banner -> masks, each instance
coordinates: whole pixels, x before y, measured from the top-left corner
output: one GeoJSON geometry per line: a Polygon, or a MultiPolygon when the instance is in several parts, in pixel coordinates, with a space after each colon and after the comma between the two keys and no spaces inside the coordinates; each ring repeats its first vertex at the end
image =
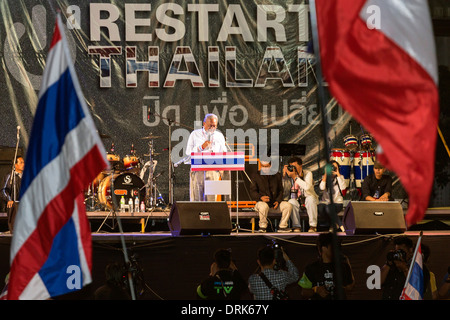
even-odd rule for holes
{"type": "MultiPolygon", "coordinates": [[[[311,38],[308,6],[301,0],[288,1],[274,0],[262,2],[240,0],[200,1],[126,1],[122,2],[75,0],[61,2],[27,1],[18,6],[14,0],[1,2],[0,14],[3,24],[0,30],[1,83],[0,87],[2,120],[1,145],[15,146],[17,125],[21,127],[21,146],[26,150],[51,37],[52,27],[56,12],[60,11],[69,31],[67,36],[72,56],[84,95],[106,149],[120,156],[121,162],[134,148],[143,168],[151,151],[156,161],[155,173],[158,191],[167,199],[169,162],[176,163],[184,157],[187,140],[191,131],[201,127],[205,113],[215,113],[219,119],[218,126],[235,152],[245,148],[251,160],[267,156],[272,145],[295,144],[305,145],[306,151],[302,157],[304,166],[314,173],[315,180],[320,180],[325,163],[322,122],[317,101],[317,85],[314,69],[316,60],[308,48],[311,38]],[[173,150],[169,160],[169,146],[173,150]]],[[[349,133],[358,139],[367,132],[346,113],[340,107],[333,98],[328,97],[326,118],[331,128],[329,139],[333,148],[345,148],[344,139],[349,133]]],[[[173,168],[174,200],[187,200],[189,196],[189,165],[181,165],[173,168]]],[[[290,156],[283,156],[281,160],[285,163],[290,156]]],[[[147,172],[141,172],[145,181],[147,172]]]]}

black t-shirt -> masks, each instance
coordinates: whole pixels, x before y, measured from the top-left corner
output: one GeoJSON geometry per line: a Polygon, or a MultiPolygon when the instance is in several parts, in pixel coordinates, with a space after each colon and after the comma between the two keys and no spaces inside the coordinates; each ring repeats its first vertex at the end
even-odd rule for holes
{"type": "MultiPolygon", "coordinates": [[[[304,288],[311,289],[314,287],[324,286],[330,293],[326,298],[322,298],[318,293],[314,293],[314,295],[310,298],[313,300],[331,300],[337,298],[337,291],[335,287],[335,268],[334,263],[323,263],[322,260],[317,260],[311,264],[307,265],[304,273],[302,277],[299,282],[299,285],[304,288]]],[[[345,261],[342,265],[342,281],[344,287],[352,283],[353,282],[353,278],[350,266],[345,261]]],[[[344,295],[344,299],[346,298],[344,295]]]]}
{"type": "Polygon", "coordinates": [[[376,179],[375,175],[371,174],[365,178],[362,184],[362,200],[366,200],[366,196],[371,196],[377,199],[383,195],[384,193],[388,192],[390,193],[389,200],[393,200],[392,193],[392,178],[388,175],[382,175],[381,179],[376,179]]]}
{"type": "Polygon", "coordinates": [[[246,289],[247,288],[247,284],[238,271],[226,270],[222,270],[217,272],[215,276],[210,276],[201,283],[198,289],[198,294],[201,298],[209,300],[239,300],[246,289]]]}

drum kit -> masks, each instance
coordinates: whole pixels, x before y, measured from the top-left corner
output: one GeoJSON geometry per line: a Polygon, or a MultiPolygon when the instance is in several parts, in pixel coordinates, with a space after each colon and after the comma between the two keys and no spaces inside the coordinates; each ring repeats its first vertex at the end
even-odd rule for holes
{"type": "Polygon", "coordinates": [[[347,190],[353,200],[358,200],[352,198],[357,195],[357,191],[361,189],[362,183],[365,177],[373,173],[375,160],[375,152],[373,148],[373,139],[371,135],[363,133],[359,138],[351,134],[344,137],[344,144],[345,148],[335,148],[331,149],[331,160],[334,160],[339,163],[340,169],[340,173],[343,175],[347,185],[347,190]]]}
{"type": "MultiPolygon", "coordinates": [[[[153,158],[159,154],[155,152],[153,140],[161,137],[150,135],[141,139],[149,141],[149,153],[142,156],[137,155],[134,144],[131,145],[130,153],[122,157],[115,152],[115,145],[113,142],[110,149],[106,155],[109,164],[109,168],[101,172],[91,183],[85,191],[85,201],[86,211],[97,211],[106,210],[115,211],[116,208],[122,211],[126,208],[131,212],[153,210],[158,207],[165,207],[164,199],[159,194],[156,183],[156,178],[160,175],[155,175],[155,169],[158,161],[153,158]],[[148,171],[148,176],[147,183],[144,182],[144,177],[148,171]],[[118,207],[123,202],[125,202],[125,206],[118,207]],[[148,161],[143,160],[148,157],[148,161]]],[[[109,137],[100,135],[102,138],[109,137]]]]}

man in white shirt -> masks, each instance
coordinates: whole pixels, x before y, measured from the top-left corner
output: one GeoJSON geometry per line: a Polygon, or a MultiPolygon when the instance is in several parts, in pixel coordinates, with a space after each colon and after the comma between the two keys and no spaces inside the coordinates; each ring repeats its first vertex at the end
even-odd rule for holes
{"type": "MultiPolygon", "coordinates": [[[[216,130],[218,125],[218,117],[213,114],[206,114],[203,123],[203,128],[195,130],[190,134],[187,144],[186,155],[190,157],[192,152],[227,152],[225,141],[225,138],[222,133],[216,130]]],[[[215,201],[215,195],[210,195],[206,196],[204,193],[204,180],[219,180],[221,176],[220,171],[191,171],[190,176],[190,201],[215,201]]]]}
{"type": "MultiPolygon", "coordinates": [[[[312,172],[308,170],[303,169],[302,164],[302,159],[298,157],[292,157],[288,162],[289,164],[287,172],[288,176],[294,180],[294,187],[300,189],[301,195],[305,196],[305,206],[309,219],[309,228],[308,232],[317,232],[317,222],[318,210],[317,212],[318,196],[314,189],[314,185],[312,172]]],[[[291,219],[294,226],[299,224],[300,218],[300,204],[296,205],[293,205],[293,210],[291,215],[291,219]]],[[[289,203],[293,204],[292,202],[289,203]]]]}

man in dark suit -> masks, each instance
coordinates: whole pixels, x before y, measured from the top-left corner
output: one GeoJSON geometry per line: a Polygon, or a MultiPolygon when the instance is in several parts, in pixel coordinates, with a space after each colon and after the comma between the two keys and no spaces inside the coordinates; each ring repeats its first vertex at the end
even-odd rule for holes
{"type": "Polygon", "coordinates": [[[8,217],[8,222],[9,230],[12,234],[13,231],[15,216],[17,212],[19,201],[19,197],[22,175],[24,168],[24,161],[23,157],[18,156],[16,160],[13,173],[9,173],[5,176],[1,185],[0,195],[6,204],[6,208],[8,217]]]}
{"type": "Polygon", "coordinates": [[[288,228],[288,223],[292,210],[292,205],[286,201],[283,201],[283,194],[282,177],[280,173],[271,174],[270,171],[271,163],[267,162],[261,161],[261,170],[252,176],[252,182],[250,188],[250,193],[253,200],[257,201],[255,208],[259,215],[259,228],[260,232],[266,232],[268,222],[267,221],[268,212],[270,208],[277,209],[279,208],[282,214],[282,217],[279,224],[278,232],[289,232],[292,230],[288,228]]]}

